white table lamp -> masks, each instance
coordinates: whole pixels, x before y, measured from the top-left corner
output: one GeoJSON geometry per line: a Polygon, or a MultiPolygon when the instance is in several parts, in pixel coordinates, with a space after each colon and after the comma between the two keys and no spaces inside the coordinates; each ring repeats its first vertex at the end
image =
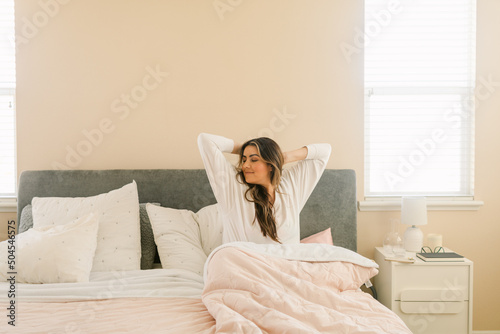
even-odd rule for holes
{"type": "Polygon", "coordinates": [[[423,245],[423,232],[416,226],[427,224],[427,206],[425,197],[410,197],[402,197],[401,210],[401,224],[412,225],[404,232],[404,246],[407,252],[420,252],[423,245]]]}

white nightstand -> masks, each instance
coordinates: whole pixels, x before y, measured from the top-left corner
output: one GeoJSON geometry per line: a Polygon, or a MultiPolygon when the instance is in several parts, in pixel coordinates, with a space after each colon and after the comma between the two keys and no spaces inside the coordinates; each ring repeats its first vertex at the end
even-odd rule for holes
{"type": "Polygon", "coordinates": [[[380,302],[400,316],[414,334],[421,333],[429,334],[438,333],[448,333],[459,334],[472,332],[472,292],[473,262],[467,259],[462,262],[426,262],[416,258],[415,263],[402,263],[385,260],[386,256],[382,247],[377,247],[375,251],[375,260],[379,265],[379,274],[374,277],[374,283],[380,302]]]}

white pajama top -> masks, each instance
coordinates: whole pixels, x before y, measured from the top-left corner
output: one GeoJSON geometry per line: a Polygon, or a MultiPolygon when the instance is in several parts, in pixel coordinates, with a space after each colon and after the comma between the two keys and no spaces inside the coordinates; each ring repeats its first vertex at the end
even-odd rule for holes
{"type": "MultiPolygon", "coordinates": [[[[234,148],[234,141],[224,137],[203,133],[198,136],[198,145],[208,178],[218,204],[219,215],[222,219],[223,233],[223,243],[238,241],[245,241],[257,243],[276,243],[271,238],[263,236],[258,222],[255,218],[255,204],[245,199],[245,192],[249,187],[238,180],[236,168],[226,158],[223,153],[231,153],[234,148]]],[[[323,173],[330,155],[331,149],[330,144],[313,144],[306,146],[308,151],[306,159],[300,161],[289,168],[283,168],[281,180],[275,194],[274,213],[277,226],[278,239],[283,243],[300,243],[300,231],[299,214],[323,173]]]]}

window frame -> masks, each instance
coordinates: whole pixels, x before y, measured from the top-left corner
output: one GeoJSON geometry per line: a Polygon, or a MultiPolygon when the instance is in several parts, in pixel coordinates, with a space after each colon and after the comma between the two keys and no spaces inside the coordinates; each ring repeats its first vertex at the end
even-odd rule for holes
{"type": "Polygon", "coordinates": [[[13,156],[9,156],[9,159],[13,159],[12,173],[14,192],[4,192],[4,189],[0,189],[0,212],[17,212],[17,149],[16,126],[16,97],[15,58],[16,46],[14,41],[15,39],[15,16],[13,14],[15,10],[14,5],[15,5],[14,0],[2,0],[1,7],[10,9],[1,19],[4,23],[7,20],[6,15],[12,15],[12,21],[5,25],[7,28],[0,37],[3,39],[2,43],[3,47],[12,47],[9,52],[14,52],[14,55],[10,53],[5,54],[7,61],[13,56],[13,62],[14,60],[13,69],[10,64],[4,68],[6,68],[14,71],[14,75],[10,78],[8,72],[1,72],[6,74],[2,78],[0,84],[0,96],[7,97],[11,105],[6,108],[12,108],[12,124],[9,119],[7,123],[3,123],[13,128],[13,156]]]}

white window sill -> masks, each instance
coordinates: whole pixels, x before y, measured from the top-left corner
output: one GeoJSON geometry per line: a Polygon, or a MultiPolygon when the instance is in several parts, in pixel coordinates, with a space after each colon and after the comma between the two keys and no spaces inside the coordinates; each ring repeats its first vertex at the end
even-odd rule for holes
{"type": "MultiPolygon", "coordinates": [[[[427,201],[427,207],[429,211],[476,211],[480,209],[480,207],[484,205],[484,201],[478,201],[471,199],[431,199],[427,201]]],[[[358,201],[358,207],[359,211],[401,211],[401,200],[399,199],[384,200],[380,199],[367,199],[363,201],[358,201]]]]}
{"type": "Polygon", "coordinates": [[[17,212],[17,199],[15,198],[0,198],[0,213],[13,213],[17,212]]]}

